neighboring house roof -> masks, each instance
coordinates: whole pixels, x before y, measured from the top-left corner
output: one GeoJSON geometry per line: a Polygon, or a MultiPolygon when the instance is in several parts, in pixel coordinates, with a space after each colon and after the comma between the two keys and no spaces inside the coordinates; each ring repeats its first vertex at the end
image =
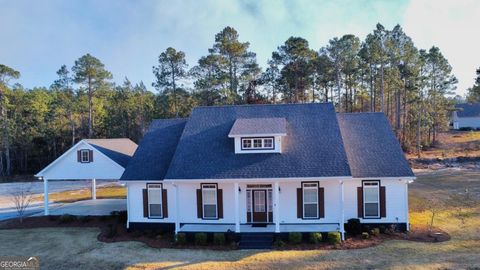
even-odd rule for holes
{"type": "Polygon", "coordinates": [[[279,178],[351,176],[333,105],[328,103],[310,104],[251,105],[208,107],[198,107],[194,109],[186,124],[165,179],[226,179],[249,178],[279,178]],[[236,154],[234,150],[234,139],[227,137],[236,120],[246,118],[286,118],[288,136],[282,140],[282,153],[236,154]]]}
{"type": "Polygon", "coordinates": [[[395,136],[387,119],[383,113],[339,113],[337,116],[341,131],[350,167],[353,177],[405,177],[409,176],[413,177],[414,175],[395,136]]]}
{"type": "Polygon", "coordinates": [[[233,126],[230,131],[229,136],[230,137],[245,135],[265,135],[280,134],[285,136],[287,132],[286,127],[286,118],[240,118],[234,121],[233,126]]]}
{"type": "Polygon", "coordinates": [[[480,103],[471,104],[465,103],[463,104],[456,104],[455,106],[457,114],[457,117],[480,117],[480,103]]]}
{"type": "Polygon", "coordinates": [[[85,139],[86,142],[91,145],[121,166],[125,168],[130,160],[134,153],[137,148],[137,144],[127,138],[115,138],[113,139],[85,139]]]}
{"type": "Polygon", "coordinates": [[[120,180],[156,180],[163,179],[167,171],[181,135],[185,125],[186,121],[185,119],[164,119],[162,120],[154,120],[150,125],[149,129],[143,138],[137,150],[133,156],[120,180]]]}

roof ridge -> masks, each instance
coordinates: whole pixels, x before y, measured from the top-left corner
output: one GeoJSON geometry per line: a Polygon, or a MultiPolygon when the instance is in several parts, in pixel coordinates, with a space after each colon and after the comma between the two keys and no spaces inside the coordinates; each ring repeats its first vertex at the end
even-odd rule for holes
{"type": "Polygon", "coordinates": [[[240,104],[234,105],[236,104],[230,105],[221,105],[201,106],[197,106],[192,109],[214,108],[241,107],[245,107],[264,106],[304,106],[321,105],[334,104],[331,102],[321,102],[319,103],[283,103],[269,104],[271,103],[265,104],[240,104]]]}

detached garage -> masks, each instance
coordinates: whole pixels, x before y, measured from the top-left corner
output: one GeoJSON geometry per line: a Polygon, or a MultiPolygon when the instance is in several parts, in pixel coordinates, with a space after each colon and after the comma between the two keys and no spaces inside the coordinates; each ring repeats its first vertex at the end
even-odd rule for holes
{"type": "Polygon", "coordinates": [[[137,144],[126,138],[119,138],[117,139],[85,139],[80,141],[58,158],[51,163],[41,171],[35,175],[44,181],[44,201],[45,215],[49,215],[48,205],[49,201],[48,196],[48,181],[73,180],[91,180],[92,184],[92,199],[96,199],[96,180],[119,180],[127,165],[137,148],[137,144]]]}

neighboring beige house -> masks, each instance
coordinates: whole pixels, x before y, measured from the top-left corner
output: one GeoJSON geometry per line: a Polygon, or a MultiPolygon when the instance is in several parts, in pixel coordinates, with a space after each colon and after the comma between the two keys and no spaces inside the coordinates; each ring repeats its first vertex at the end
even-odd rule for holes
{"type": "Polygon", "coordinates": [[[455,105],[456,109],[452,114],[452,119],[453,129],[457,130],[470,128],[473,129],[480,129],[480,103],[470,104],[464,103],[466,104],[459,104],[455,105]]]}

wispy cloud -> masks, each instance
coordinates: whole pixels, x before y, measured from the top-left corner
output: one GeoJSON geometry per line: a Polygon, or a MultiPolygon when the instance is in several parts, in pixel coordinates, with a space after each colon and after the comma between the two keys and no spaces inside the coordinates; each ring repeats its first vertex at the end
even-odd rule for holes
{"type": "Polygon", "coordinates": [[[301,36],[309,40],[311,47],[318,50],[335,36],[351,33],[363,38],[380,22],[390,29],[397,23],[403,24],[418,46],[427,48],[433,44],[439,46],[451,62],[462,84],[473,76],[475,56],[473,46],[479,43],[473,28],[476,13],[480,14],[477,1],[466,2],[457,6],[458,1],[447,4],[436,0],[432,8],[428,2],[382,1],[356,1],[352,0],[338,1],[279,1],[228,0],[222,1],[135,1],[121,0],[99,1],[28,1],[22,0],[12,1],[0,0],[0,38],[0,62],[14,67],[22,72],[21,83],[28,87],[48,85],[55,79],[55,71],[63,64],[72,65],[75,59],[88,52],[100,58],[113,73],[116,81],[121,82],[126,75],[133,82],[143,80],[147,86],[153,81],[152,66],[156,64],[159,53],[169,46],[185,51],[190,65],[194,65],[200,56],[205,55],[214,42],[214,35],[227,25],[232,26],[238,30],[242,41],[250,41],[252,51],[256,52],[260,64],[265,65],[273,50],[291,36],[301,36]],[[436,12],[443,12],[442,19],[436,12]]]}

